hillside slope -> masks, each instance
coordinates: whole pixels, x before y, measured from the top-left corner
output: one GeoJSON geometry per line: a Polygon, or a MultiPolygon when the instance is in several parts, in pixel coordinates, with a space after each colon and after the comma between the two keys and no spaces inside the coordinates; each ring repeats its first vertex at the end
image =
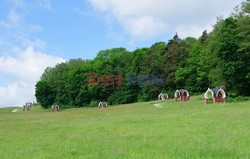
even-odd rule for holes
{"type": "Polygon", "coordinates": [[[250,129],[249,125],[250,121],[250,102],[209,105],[204,105],[202,100],[197,97],[192,98],[190,102],[174,103],[172,99],[165,101],[155,101],[144,103],[129,104],[111,107],[105,109],[91,108],[77,108],[65,110],[55,113],[45,110],[40,107],[34,107],[28,112],[18,111],[12,114],[11,109],[0,109],[0,158],[151,158],[233,158],[250,158],[250,138],[249,140],[250,129]],[[164,108],[157,108],[152,104],[159,103],[164,108]]]}

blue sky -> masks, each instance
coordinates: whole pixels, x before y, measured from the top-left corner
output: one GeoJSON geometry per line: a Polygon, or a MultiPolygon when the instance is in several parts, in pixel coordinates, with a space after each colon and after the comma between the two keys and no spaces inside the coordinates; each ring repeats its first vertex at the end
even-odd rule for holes
{"type": "Polygon", "coordinates": [[[204,29],[212,31],[212,25],[216,23],[216,16],[220,16],[226,17],[232,12],[234,7],[242,2],[242,0],[191,0],[187,1],[179,0],[171,1],[173,0],[35,0],[31,1],[27,0],[0,0],[0,107],[15,105],[21,105],[28,101],[35,101],[34,92],[34,85],[39,79],[44,69],[49,66],[52,67],[56,64],[74,58],[93,59],[100,50],[117,47],[123,47],[131,51],[137,48],[151,46],[154,42],[167,41],[177,32],[182,39],[188,36],[199,37],[204,29]]]}
{"type": "MultiPolygon", "coordinates": [[[[27,25],[22,30],[24,34],[29,34],[28,39],[32,41],[39,39],[47,45],[44,49],[43,47],[35,48],[44,51],[49,54],[62,57],[66,59],[75,58],[93,59],[100,50],[115,47],[124,47],[129,50],[133,50],[138,47],[143,47],[148,46],[157,41],[166,41],[171,37],[173,33],[167,34],[161,36],[153,37],[149,39],[143,39],[133,42],[130,35],[123,30],[123,26],[119,24],[119,22],[115,20],[109,23],[101,13],[95,10],[89,1],[80,0],[78,1],[61,1],[57,0],[53,1],[44,0],[34,1],[30,3],[27,1],[20,1],[21,5],[17,6],[18,1],[4,0],[0,2],[0,17],[2,21],[8,21],[8,15],[10,10],[14,10],[22,24],[20,25],[27,25]],[[34,30],[32,31],[28,31],[28,25],[32,25],[34,30]]],[[[13,40],[12,43],[25,48],[28,45],[20,45],[18,40],[13,40]]]]}

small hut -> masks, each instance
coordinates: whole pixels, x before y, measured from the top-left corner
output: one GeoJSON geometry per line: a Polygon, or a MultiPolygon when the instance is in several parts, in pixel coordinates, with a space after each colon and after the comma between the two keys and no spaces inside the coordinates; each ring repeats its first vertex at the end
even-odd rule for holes
{"type": "Polygon", "coordinates": [[[99,108],[104,108],[108,107],[108,106],[107,102],[100,102],[98,105],[99,108]]]}
{"type": "Polygon", "coordinates": [[[52,105],[51,107],[51,111],[54,112],[58,112],[60,109],[59,105],[52,105]]]}
{"type": "Polygon", "coordinates": [[[174,95],[174,102],[177,102],[179,98],[179,101],[189,101],[190,99],[189,92],[188,91],[183,89],[179,89],[178,91],[177,89],[174,95]]]}
{"type": "Polygon", "coordinates": [[[26,102],[26,103],[27,104],[23,105],[23,109],[22,107],[23,111],[25,111],[29,110],[31,106],[32,106],[34,105],[30,102],[26,102]]]}
{"type": "Polygon", "coordinates": [[[158,100],[165,100],[169,98],[168,94],[166,93],[160,93],[158,96],[158,100]]]}
{"type": "Polygon", "coordinates": [[[27,102],[26,105],[30,107],[34,105],[30,102],[27,102]]]}
{"type": "Polygon", "coordinates": [[[25,106],[24,104],[22,109],[24,110],[22,111],[26,111],[30,109],[30,106],[25,104],[25,106]]]}
{"type": "Polygon", "coordinates": [[[212,88],[214,89],[207,88],[209,89],[205,92],[204,97],[204,103],[207,104],[208,104],[208,94],[211,93],[212,95],[214,105],[216,103],[226,103],[226,96],[225,91],[221,88],[212,88]]]}

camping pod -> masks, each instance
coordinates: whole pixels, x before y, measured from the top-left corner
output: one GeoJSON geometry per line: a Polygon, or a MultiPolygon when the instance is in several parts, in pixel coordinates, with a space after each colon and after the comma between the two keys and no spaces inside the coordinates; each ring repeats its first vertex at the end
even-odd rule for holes
{"type": "Polygon", "coordinates": [[[52,105],[51,107],[51,111],[54,112],[58,112],[60,109],[59,105],[52,105]]]}
{"type": "Polygon", "coordinates": [[[207,104],[208,104],[209,93],[213,94],[212,95],[213,102],[214,104],[217,103],[226,103],[226,95],[225,91],[221,88],[212,88],[214,89],[207,88],[209,89],[205,92],[204,97],[204,103],[207,104]]]}
{"type": "Polygon", "coordinates": [[[98,105],[99,108],[104,108],[108,107],[108,106],[107,102],[100,102],[98,105]]]}
{"type": "Polygon", "coordinates": [[[174,95],[174,102],[181,101],[189,101],[190,100],[190,96],[188,91],[184,89],[179,89],[178,91],[177,89],[174,95]]]}
{"type": "Polygon", "coordinates": [[[23,109],[22,107],[23,111],[26,111],[30,109],[30,106],[28,105],[23,105],[23,109]]]}
{"type": "Polygon", "coordinates": [[[165,100],[169,98],[168,94],[166,93],[160,93],[158,96],[158,100],[165,100]]]}

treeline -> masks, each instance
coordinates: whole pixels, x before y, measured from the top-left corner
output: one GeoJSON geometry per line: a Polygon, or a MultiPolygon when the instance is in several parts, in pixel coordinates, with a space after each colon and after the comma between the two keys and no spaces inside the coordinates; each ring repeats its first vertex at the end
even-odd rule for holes
{"type": "MultiPolygon", "coordinates": [[[[199,39],[189,37],[184,39],[180,39],[177,34],[167,42],[158,42],[154,44],[149,48],[139,48],[131,52],[128,51],[124,48],[116,48],[100,51],[94,60],[72,59],[65,63],[58,64],[53,68],[47,68],[36,85],[36,97],[43,107],[47,108],[55,103],[65,108],[69,106],[77,107],[90,106],[97,106],[97,102],[102,101],[106,101],[111,104],[134,103],[132,102],[155,100],[160,92],[167,92],[171,97],[176,89],[181,88],[187,89],[191,94],[205,92],[208,88],[219,87],[223,86],[231,97],[238,96],[250,96],[250,66],[249,62],[250,58],[250,1],[248,0],[242,3],[231,16],[225,19],[219,18],[213,29],[210,33],[204,32],[199,39]],[[87,85],[87,73],[96,73],[96,75],[124,75],[123,85],[87,85]],[[149,84],[145,83],[140,85],[135,84],[127,85],[126,73],[134,73],[138,75],[162,75],[163,84],[159,85],[149,84]]],[[[96,82],[99,79],[95,78],[96,82]]]]}

